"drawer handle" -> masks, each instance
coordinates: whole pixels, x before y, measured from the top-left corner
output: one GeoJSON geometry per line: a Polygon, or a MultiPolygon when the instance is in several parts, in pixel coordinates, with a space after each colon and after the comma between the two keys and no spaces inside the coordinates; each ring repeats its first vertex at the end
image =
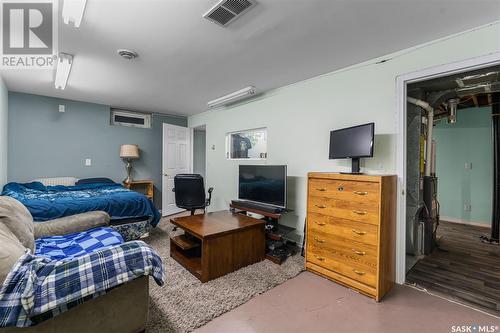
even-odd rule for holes
{"type": "Polygon", "coordinates": [[[356,270],[357,269],[353,269],[353,272],[357,274],[358,275],[362,276],[366,274],[365,272],[356,270]]]}
{"type": "Polygon", "coordinates": [[[364,251],[359,251],[355,249],[352,249],[353,252],[358,255],[362,256],[366,255],[366,252],[364,251]]]}
{"type": "Polygon", "coordinates": [[[353,214],[354,213],[358,215],[365,215],[368,213],[365,211],[353,210],[353,214]]]}
{"type": "Polygon", "coordinates": [[[315,221],[314,223],[315,223],[320,226],[323,226],[327,224],[323,222],[319,222],[315,221]]]}
{"type": "Polygon", "coordinates": [[[324,261],[325,259],[325,258],[320,256],[314,255],[315,258],[320,261],[324,261]]]}
{"type": "Polygon", "coordinates": [[[319,243],[325,243],[325,240],[317,238],[318,237],[314,237],[314,240],[319,243]]]}
{"type": "Polygon", "coordinates": [[[338,189],[338,191],[343,191],[344,189],[344,187],[343,186],[339,186],[338,189]]]}
{"type": "Polygon", "coordinates": [[[315,206],[318,208],[323,209],[327,207],[326,205],[320,205],[316,204],[315,206]]]}
{"type": "Polygon", "coordinates": [[[325,192],[326,190],[326,188],[316,188],[317,191],[321,192],[325,192]]]}
{"type": "Polygon", "coordinates": [[[365,235],[366,233],[365,231],[361,231],[354,229],[352,229],[352,232],[358,235],[365,235]]]}
{"type": "Polygon", "coordinates": [[[368,192],[364,191],[354,191],[353,193],[357,195],[364,196],[368,194],[368,192]]]}

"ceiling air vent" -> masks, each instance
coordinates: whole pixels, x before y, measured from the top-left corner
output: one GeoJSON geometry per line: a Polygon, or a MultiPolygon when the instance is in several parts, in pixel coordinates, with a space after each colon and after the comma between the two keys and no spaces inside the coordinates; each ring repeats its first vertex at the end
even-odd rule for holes
{"type": "Polygon", "coordinates": [[[212,8],[208,12],[203,15],[203,17],[221,26],[225,27],[237,18],[243,15],[247,11],[251,8],[257,4],[254,0],[222,0],[212,8]]]}

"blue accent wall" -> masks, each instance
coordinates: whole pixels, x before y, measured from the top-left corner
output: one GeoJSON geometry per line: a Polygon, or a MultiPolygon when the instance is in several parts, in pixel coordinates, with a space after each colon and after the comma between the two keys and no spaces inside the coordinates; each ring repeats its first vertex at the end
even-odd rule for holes
{"type": "Polygon", "coordinates": [[[8,92],[2,78],[0,76],[0,189],[5,184],[7,180],[8,146],[8,92]]]}
{"type": "Polygon", "coordinates": [[[119,157],[120,144],[138,144],[140,148],[140,159],[134,162],[133,179],[152,179],[155,183],[155,202],[158,208],[161,204],[162,142],[162,124],[166,123],[181,126],[187,126],[187,119],[183,117],[153,114],[153,128],[145,129],[110,125],[110,106],[28,94],[9,92],[8,107],[9,112],[8,123],[8,181],[24,182],[41,177],[74,176],[79,178],[100,177],[108,177],[120,183],[125,177],[126,173],[123,161],[119,157]],[[65,113],[58,112],[59,103],[65,105],[65,113]],[[85,161],[89,157],[92,161],[92,166],[85,166],[85,161]]]}

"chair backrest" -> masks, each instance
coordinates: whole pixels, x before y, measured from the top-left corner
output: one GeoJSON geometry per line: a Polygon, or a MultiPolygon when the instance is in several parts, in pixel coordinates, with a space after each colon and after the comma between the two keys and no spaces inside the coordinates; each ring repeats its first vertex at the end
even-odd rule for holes
{"type": "Polygon", "coordinates": [[[205,189],[204,184],[203,177],[198,174],[179,174],[174,177],[175,199],[177,207],[187,209],[200,209],[205,207],[206,199],[205,189]]]}

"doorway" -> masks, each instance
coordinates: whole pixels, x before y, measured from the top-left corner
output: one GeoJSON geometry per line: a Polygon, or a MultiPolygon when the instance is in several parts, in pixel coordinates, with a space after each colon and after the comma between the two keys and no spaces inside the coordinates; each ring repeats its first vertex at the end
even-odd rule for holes
{"type": "Polygon", "coordinates": [[[494,139],[494,133],[499,133],[494,125],[497,114],[500,90],[500,66],[497,65],[413,83],[407,86],[406,139],[406,282],[428,291],[490,313],[500,316],[500,249],[495,228],[499,222],[495,209],[498,205],[495,198],[496,176],[495,170],[500,166],[495,160],[498,143],[494,139]]]}
{"type": "Polygon", "coordinates": [[[175,201],[175,195],[173,191],[174,185],[174,177],[178,174],[192,172],[191,131],[189,128],[167,124],[163,123],[163,145],[162,168],[162,216],[166,216],[175,214],[184,211],[176,206],[175,201]]]}
{"type": "Polygon", "coordinates": [[[200,174],[203,178],[205,182],[206,187],[206,126],[205,125],[194,128],[193,135],[193,173],[200,174]]]}

